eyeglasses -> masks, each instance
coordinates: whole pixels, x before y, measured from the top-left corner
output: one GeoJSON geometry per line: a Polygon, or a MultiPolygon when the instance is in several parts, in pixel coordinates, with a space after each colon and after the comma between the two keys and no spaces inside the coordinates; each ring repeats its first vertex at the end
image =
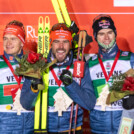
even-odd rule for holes
{"type": "Polygon", "coordinates": [[[69,28],[69,26],[64,23],[59,23],[57,24],[56,24],[52,27],[50,32],[51,34],[51,31],[60,30],[62,28],[64,29],[62,30],[69,31],[72,33],[74,32],[69,28]]]}
{"type": "Polygon", "coordinates": [[[112,19],[111,16],[105,14],[101,14],[97,16],[93,19],[93,23],[97,20],[98,20],[102,17],[106,17],[112,19]]]}

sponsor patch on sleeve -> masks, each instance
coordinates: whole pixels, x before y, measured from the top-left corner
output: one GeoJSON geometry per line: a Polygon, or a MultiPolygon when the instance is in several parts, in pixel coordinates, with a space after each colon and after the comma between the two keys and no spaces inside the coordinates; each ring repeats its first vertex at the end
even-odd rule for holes
{"type": "Polygon", "coordinates": [[[129,52],[122,52],[121,56],[128,56],[129,52]]]}

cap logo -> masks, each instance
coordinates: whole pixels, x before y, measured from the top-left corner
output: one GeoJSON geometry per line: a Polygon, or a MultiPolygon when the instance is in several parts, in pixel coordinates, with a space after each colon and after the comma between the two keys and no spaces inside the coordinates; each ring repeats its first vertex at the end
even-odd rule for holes
{"type": "Polygon", "coordinates": [[[65,36],[59,36],[59,38],[65,38],[65,36]]]}
{"type": "Polygon", "coordinates": [[[99,23],[99,27],[102,27],[104,29],[109,27],[110,26],[110,22],[106,20],[101,20],[99,23]]]}

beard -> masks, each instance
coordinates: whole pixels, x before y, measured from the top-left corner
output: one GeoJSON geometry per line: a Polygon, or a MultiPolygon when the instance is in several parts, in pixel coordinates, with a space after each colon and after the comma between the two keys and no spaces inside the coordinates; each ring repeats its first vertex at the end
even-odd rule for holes
{"type": "Polygon", "coordinates": [[[69,55],[69,51],[67,54],[66,51],[67,53],[66,49],[56,49],[56,52],[53,52],[52,50],[53,57],[56,58],[58,63],[60,63],[64,62],[68,55],[69,55]],[[64,51],[62,52],[65,53],[65,56],[60,58],[57,56],[56,57],[56,53],[58,55],[57,53],[60,51],[64,51]]]}
{"type": "Polygon", "coordinates": [[[108,50],[114,46],[116,40],[114,38],[108,45],[102,44],[104,43],[99,43],[101,42],[97,41],[99,45],[100,46],[102,46],[100,47],[107,51],[108,50]]]}

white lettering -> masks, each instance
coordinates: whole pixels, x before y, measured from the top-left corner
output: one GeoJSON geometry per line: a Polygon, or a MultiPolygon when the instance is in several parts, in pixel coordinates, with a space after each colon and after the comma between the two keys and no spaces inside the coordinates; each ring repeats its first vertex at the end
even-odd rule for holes
{"type": "Polygon", "coordinates": [[[33,38],[37,38],[39,37],[35,35],[35,30],[32,26],[28,25],[27,28],[27,38],[31,38],[29,37],[33,38]]]}
{"type": "Polygon", "coordinates": [[[77,75],[80,76],[81,72],[80,67],[81,69],[81,64],[79,63],[77,63],[77,75]]]}
{"type": "Polygon", "coordinates": [[[33,29],[33,34],[35,38],[38,38],[38,36],[36,36],[34,27],[33,29]]]}

